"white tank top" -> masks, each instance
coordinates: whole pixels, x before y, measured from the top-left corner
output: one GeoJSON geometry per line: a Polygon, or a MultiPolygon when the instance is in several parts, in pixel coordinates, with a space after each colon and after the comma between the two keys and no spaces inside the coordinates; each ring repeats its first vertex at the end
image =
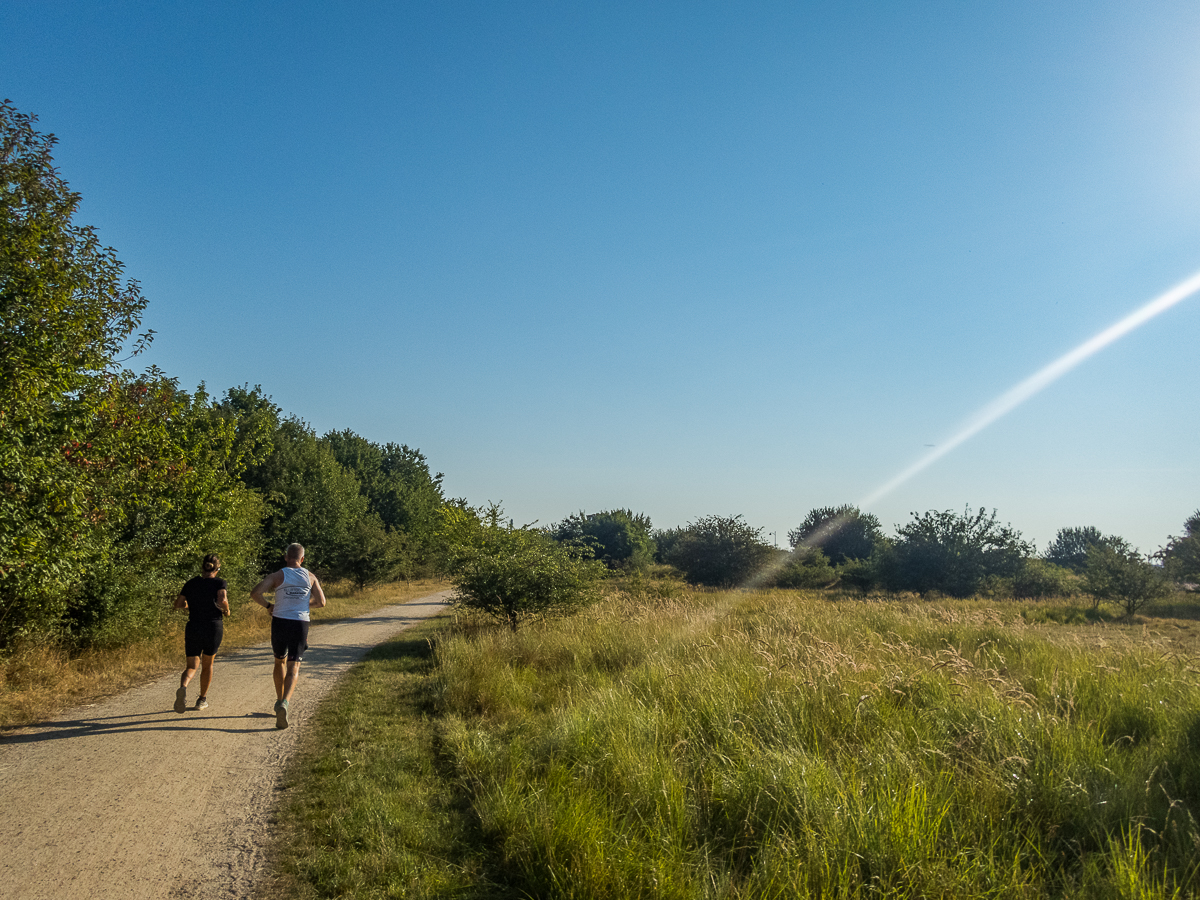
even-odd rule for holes
{"type": "Polygon", "coordinates": [[[274,592],[274,603],[273,616],[285,619],[304,621],[310,621],[309,603],[311,595],[312,575],[303,567],[284,567],[282,570],[284,581],[274,592]]]}

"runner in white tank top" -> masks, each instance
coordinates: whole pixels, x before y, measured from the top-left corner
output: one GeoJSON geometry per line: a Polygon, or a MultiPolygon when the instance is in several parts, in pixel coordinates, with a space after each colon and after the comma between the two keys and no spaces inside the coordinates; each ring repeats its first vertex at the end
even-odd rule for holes
{"type": "Polygon", "coordinates": [[[297,681],[301,660],[306,649],[311,607],[320,608],[326,606],[326,598],[316,577],[302,566],[304,559],[304,547],[294,543],[287,548],[285,567],[263,579],[251,592],[252,599],[272,612],[272,647],[274,658],[273,676],[277,695],[275,707],[277,729],[287,728],[289,723],[289,704],[297,681]],[[273,591],[275,603],[268,603],[263,596],[273,591]]]}

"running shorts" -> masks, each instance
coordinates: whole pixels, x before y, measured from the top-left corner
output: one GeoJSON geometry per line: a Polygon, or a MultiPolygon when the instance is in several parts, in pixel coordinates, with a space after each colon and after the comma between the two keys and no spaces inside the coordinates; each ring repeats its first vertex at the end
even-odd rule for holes
{"type": "Polygon", "coordinates": [[[185,626],[185,656],[190,657],[195,657],[203,655],[211,656],[215,655],[223,639],[223,620],[200,621],[188,621],[185,626]]]}
{"type": "Polygon", "coordinates": [[[299,661],[303,659],[303,654],[307,649],[307,639],[310,622],[272,617],[271,636],[273,654],[276,659],[286,659],[290,661],[299,661]]]}

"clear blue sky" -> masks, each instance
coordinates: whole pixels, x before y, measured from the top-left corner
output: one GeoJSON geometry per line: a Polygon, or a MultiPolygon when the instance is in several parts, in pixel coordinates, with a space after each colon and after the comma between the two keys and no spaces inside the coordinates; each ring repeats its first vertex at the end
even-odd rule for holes
{"type": "MultiPolygon", "coordinates": [[[[421,448],[453,496],[501,501],[518,521],[553,522],[574,511],[629,506],[667,527],[707,514],[741,514],[781,542],[811,507],[858,501],[950,434],[982,404],[1200,267],[1200,6],[1190,2],[640,3],[126,3],[17,1],[0,5],[0,92],[58,136],[57,163],[84,200],[81,214],[120,255],[151,301],[143,324],[159,334],[146,357],[189,387],[256,384],[321,432],[337,428],[421,448]]],[[[1192,298],[1110,347],[872,507],[888,530],[919,510],[988,506],[1043,548],[1061,526],[1094,525],[1154,551],[1200,506],[1200,298],[1192,298]]]]}

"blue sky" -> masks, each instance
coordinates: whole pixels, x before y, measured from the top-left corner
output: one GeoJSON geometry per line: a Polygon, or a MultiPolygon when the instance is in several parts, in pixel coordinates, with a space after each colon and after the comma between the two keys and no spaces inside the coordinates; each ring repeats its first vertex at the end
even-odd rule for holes
{"type": "MultiPolygon", "coordinates": [[[[1200,7],[1186,2],[777,3],[14,3],[0,6],[0,92],[60,139],[55,159],[84,201],[80,220],[95,225],[151,300],[143,323],[158,335],[145,359],[192,387],[261,384],[282,407],[314,425],[421,448],[453,496],[501,501],[518,521],[554,522],[574,511],[629,506],[667,527],[707,514],[741,514],[781,542],[811,507],[858,501],[937,444],[996,395],[1200,268],[1200,7]]],[[[889,530],[918,510],[988,506],[1043,548],[1061,526],[1094,525],[1154,551],[1200,506],[1197,403],[1200,297],[1151,320],[871,507],[889,530]]]]}

